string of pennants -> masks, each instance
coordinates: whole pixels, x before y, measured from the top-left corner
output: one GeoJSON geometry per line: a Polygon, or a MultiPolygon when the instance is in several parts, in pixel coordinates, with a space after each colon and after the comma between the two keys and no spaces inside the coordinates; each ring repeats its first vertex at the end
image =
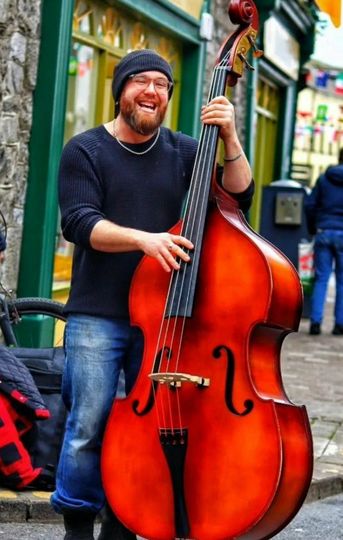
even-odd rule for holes
{"type": "Polygon", "coordinates": [[[295,130],[295,137],[302,137],[307,136],[309,137],[321,135],[325,135],[329,142],[340,142],[343,138],[343,129],[336,128],[335,126],[329,125],[322,125],[318,124],[312,125],[308,124],[306,125],[302,125],[297,123],[295,130]]]}
{"type": "Polygon", "coordinates": [[[343,73],[338,72],[334,71],[328,71],[321,69],[313,69],[308,72],[306,79],[307,86],[328,90],[330,92],[334,95],[343,95],[343,73]]]}

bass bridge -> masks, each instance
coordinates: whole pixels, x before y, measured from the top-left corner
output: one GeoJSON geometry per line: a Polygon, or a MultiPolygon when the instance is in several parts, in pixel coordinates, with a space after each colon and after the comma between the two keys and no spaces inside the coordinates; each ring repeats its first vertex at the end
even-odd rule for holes
{"type": "Polygon", "coordinates": [[[150,379],[157,382],[161,384],[168,384],[172,388],[180,388],[183,383],[191,383],[201,388],[209,387],[210,383],[210,379],[201,376],[184,373],[159,372],[157,373],[152,373],[148,375],[150,379]]]}

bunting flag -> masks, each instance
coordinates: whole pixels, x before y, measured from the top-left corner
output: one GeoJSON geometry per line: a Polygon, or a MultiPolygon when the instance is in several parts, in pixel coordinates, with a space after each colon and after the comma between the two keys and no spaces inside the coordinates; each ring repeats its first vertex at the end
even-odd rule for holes
{"type": "Polygon", "coordinates": [[[336,85],[335,90],[336,94],[343,95],[343,73],[341,73],[337,76],[336,81],[336,85]]]}
{"type": "Polygon", "coordinates": [[[316,3],[319,9],[329,15],[333,23],[336,27],[339,27],[341,23],[341,0],[315,0],[316,3]]]}

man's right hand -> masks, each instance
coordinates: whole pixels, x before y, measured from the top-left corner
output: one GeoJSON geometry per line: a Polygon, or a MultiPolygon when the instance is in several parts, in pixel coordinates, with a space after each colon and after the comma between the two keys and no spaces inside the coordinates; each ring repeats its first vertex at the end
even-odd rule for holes
{"type": "Polygon", "coordinates": [[[138,244],[141,250],[148,256],[156,258],[159,262],[164,270],[168,272],[172,270],[179,270],[180,265],[176,260],[177,257],[188,263],[191,259],[184,249],[191,250],[195,247],[189,240],[182,236],[168,233],[149,233],[142,231],[140,240],[138,238],[138,244]]]}
{"type": "Polygon", "coordinates": [[[190,262],[190,257],[185,250],[191,250],[195,247],[187,238],[166,232],[160,233],[154,233],[123,227],[107,220],[100,220],[94,227],[91,233],[90,240],[92,248],[101,251],[114,253],[135,251],[138,250],[142,251],[148,256],[156,258],[165,271],[179,270],[180,265],[176,260],[177,257],[186,262],[190,262]]]}

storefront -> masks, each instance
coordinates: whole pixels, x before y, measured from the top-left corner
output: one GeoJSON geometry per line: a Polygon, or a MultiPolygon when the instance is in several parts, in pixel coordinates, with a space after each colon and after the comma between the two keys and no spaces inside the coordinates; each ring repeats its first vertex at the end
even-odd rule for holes
{"type": "Polygon", "coordinates": [[[343,146],[343,70],[312,61],[308,68],[305,82],[306,86],[299,94],[293,156],[292,177],[297,180],[307,185],[313,186],[317,178],[328,166],[337,164],[339,151],[343,146]]]}
{"type": "Polygon", "coordinates": [[[252,226],[258,230],[261,216],[261,208],[263,187],[278,179],[289,178],[291,166],[291,160],[299,76],[303,65],[313,51],[315,18],[309,7],[302,3],[294,0],[286,1],[261,0],[256,2],[259,11],[261,28],[260,41],[264,54],[256,66],[256,73],[254,77],[254,95],[249,103],[252,108],[252,118],[250,136],[253,140],[250,145],[251,149],[251,160],[253,164],[253,172],[256,184],[256,192],[250,218],[252,226]]]}
{"type": "MultiPolygon", "coordinates": [[[[155,48],[172,64],[175,75],[175,87],[166,125],[197,137],[200,129],[199,109],[203,98],[206,42],[200,37],[202,13],[210,8],[219,17],[213,41],[226,33],[223,15],[227,9],[227,2],[213,3],[202,0],[157,0],[65,0],[54,2],[46,0],[42,4],[42,30],[37,83],[34,102],[28,181],[18,286],[18,294],[24,296],[54,296],[64,300],[69,283],[72,249],[60,236],[56,187],[59,160],[63,143],[76,133],[113,118],[111,82],[114,65],[130,50],[148,47],[155,48]]],[[[299,74],[303,65],[313,51],[314,23],[313,5],[299,0],[255,0],[260,17],[260,48],[264,49],[264,58],[254,61],[255,71],[244,76],[236,106],[240,136],[252,165],[256,186],[256,195],[249,219],[255,230],[259,228],[263,187],[274,180],[289,177],[294,133],[299,74]]],[[[213,65],[214,59],[208,58],[208,65],[213,65]]]]}
{"type": "Polygon", "coordinates": [[[205,53],[205,43],[200,36],[200,21],[204,6],[203,0],[184,1],[108,0],[63,0],[59,2],[43,1],[41,43],[37,84],[34,103],[33,124],[30,146],[29,174],[18,287],[18,294],[22,296],[41,296],[50,297],[53,290],[55,297],[64,299],[70,276],[71,257],[72,249],[62,238],[58,227],[57,192],[56,188],[59,159],[64,142],[77,133],[113,118],[113,101],[111,95],[111,80],[114,66],[128,51],[143,48],[154,48],[171,63],[175,77],[175,88],[165,125],[194,136],[199,134],[199,113],[202,94],[205,53]]]}

